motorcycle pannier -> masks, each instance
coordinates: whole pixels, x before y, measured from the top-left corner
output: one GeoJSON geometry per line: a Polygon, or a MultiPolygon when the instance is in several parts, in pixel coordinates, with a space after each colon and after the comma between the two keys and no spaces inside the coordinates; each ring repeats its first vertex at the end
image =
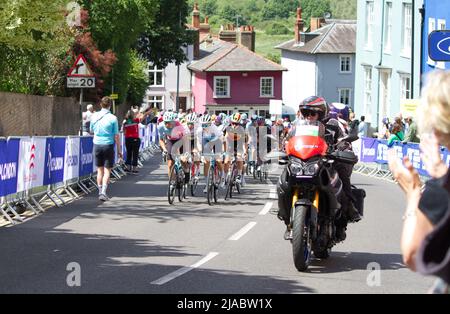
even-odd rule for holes
{"type": "Polygon", "coordinates": [[[364,214],[364,200],[366,196],[366,194],[365,190],[361,189],[359,189],[356,187],[352,185],[351,190],[352,190],[352,194],[354,198],[355,202],[354,204],[360,215],[363,216],[364,214]]]}
{"type": "Polygon", "coordinates": [[[354,164],[358,163],[358,157],[351,151],[338,151],[334,153],[333,154],[338,162],[347,163],[345,164],[350,164],[354,165],[354,164]]]}

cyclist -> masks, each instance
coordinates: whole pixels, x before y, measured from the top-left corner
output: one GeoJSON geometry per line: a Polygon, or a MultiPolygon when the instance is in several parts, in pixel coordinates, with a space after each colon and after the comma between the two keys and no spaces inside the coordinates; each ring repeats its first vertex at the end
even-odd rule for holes
{"type": "Polygon", "coordinates": [[[257,152],[258,145],[257,147],[258,139],[258,116],[254,114],[251,118],[251,121],[247,124],[246,128],[246,132],[248,139],[247,144],[248,142],[248,150],[249,154],[248,158],[250,167],[254,171],[256,168],[258,150],[257,152]]]}
{"type": "Polygon", "coordinates": [[[191,174],[193,175],[195,180],[199,180],[200,164],[201,163],[199,151],[195,143],[196,129],[197,131],[198,125],[198,118],[196,113],[189,113],[185,118],[186,126],[187,128],[190,141],[190,146],[189,146],[191,153],[192,159],[195,165],[195,172],[191,174]]]}
{"type": "MultiPolygon", "coordinates": [[[[177,120],[177,114],[173,112],[166,112],[163,117],[163,121],[158,127],[159,142],[163,153],[167,155],[168,159],[168,174],[170,177],[170,172],[175,163],[174,155],[178,153],[183,154],[183,146],[187,146],[186,140],[188,140],[187,136],[188,132],[186,128],[177,120]]],[[[185,174],[186,182],[189,182],[189,172],[186,158],[182,158],[181,161],[185,174]]]]}
{"type": "MultiPolygon", "coordinates": [[[[210,155],[215,154],[215,157],[219,171],[220,171],[221,183],[222,188],[225,184],[225,179],[223,165],[221,158],[222,152],[222,141],[223,133],[218,129],[216,125],[212,123],[212,119],[211,115],[207,114],[202,116],[200,120],[200,125],[196,131],[196,136],[197,150],[202,153],[210,155]]],[[[204,168],[205,184],[209,173],[211,156],[207,158],[204,158],[204,168]]],[[[205,186],[204,193],[208,192],[207,191],[207,186],[205,186]]]]}
{"type": "Polygon", "coordinates": [[[225,159],[225,173],[229,173],[231,162],[232,157],[236,153],[238,173],[236,180],[238,183],[245,184],[243,180],[243,164],[248,152],[247,146],[245,140],[245,130],[241,124],[241,113],[235,113],[230,117],[230,121],[231,125],[226,128],[225,133],[225,151],[227,155],[225,159]]]}

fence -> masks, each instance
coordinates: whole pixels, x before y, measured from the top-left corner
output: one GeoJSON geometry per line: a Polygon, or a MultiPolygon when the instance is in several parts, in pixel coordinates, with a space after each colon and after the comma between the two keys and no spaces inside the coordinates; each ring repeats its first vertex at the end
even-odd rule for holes
{"type": "MultiPolygon", "coordinates": [[[[93,149],[94,145],[92,137],[67,136],[69,137],[18,137],[0,138],[0,195],[1,201],[0,214],[12,224],[24,219],[17,211],[18,205],[29,209],[31,213],[36,215],[43,211],[42,202],[49,201],[58,207],[65,205],[69,201],[80,197],[79,193],[88,194],[98,188],[95,177],[97,170],[94,161],[93,149]]],[[[142,141],[140,152],[139,165],[142,166],[142,162],[158,151],[156,125],[151,124],[139,130],[142,141]]],[[[126,175],[122,164],[118,164],[118,154],[116,150],[116,164],[112,171],[113,180],[117,180],[126,175]]],[[[125,159],[126,153],[125,144],[121,145],[125,159]]],[[[124,137],[121,133],[121,142],[124,144],[124,137]]]]}
{"type": "MultiPolygon", "coordinates": [[[[354,171],[358,173],[374,177],[390,180],[392,181],[392,175],[388,166],[388,152],[390,149],[394,149],[401,160],[404,156],[408,156],[414,167],[422,177],[429,177],[421,158],[419,144],[415,143],[409,143],[395,142],[392,148],[388,147],[388,141],[371,138],[363,138],[353,144],[355,153],[358,155],[360,161],[355,167],[354,171]]],[[[441,146],[441,158],[445,161],[447,165],[450,165],[450,152],[445,148],[441,146]]]]}

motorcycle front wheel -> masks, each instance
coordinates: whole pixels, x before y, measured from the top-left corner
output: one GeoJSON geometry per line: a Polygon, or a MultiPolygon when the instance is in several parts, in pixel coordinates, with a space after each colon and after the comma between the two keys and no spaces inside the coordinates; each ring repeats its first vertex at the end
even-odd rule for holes
{"type": "Polygon", "coordinates": [[[311,227],[309,215],[309,208],[305,206],[296,206],[295,211],[293,225],[293,236],[292,241],[293,257],[295,266],[298,271],[303,272],[307,270],[309,266],[311,257],[311,252],[312,242],[310,234],[311,234],[311,227]]]}

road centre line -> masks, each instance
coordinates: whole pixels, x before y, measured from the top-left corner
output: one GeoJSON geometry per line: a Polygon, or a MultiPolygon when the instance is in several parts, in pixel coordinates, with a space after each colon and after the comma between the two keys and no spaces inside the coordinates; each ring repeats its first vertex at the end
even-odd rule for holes
{"type": "Polygon", "coordinates": [[[257,223],[255,222],[251,222],[246,225],[240,230],[228,239],[228,240],[232,241],[236,241],[240,239],[241,238],[255,226],[256,226],[257,223]]]}
{"type": "Polygon", "coordinates": [[[211,260],[219,254],[218,252],[210,252],[209,254],[202,259],[196,263],[188,267],[184,267],[179,269],[180,270],[175,271],[152,282],[150,283],[153,285],[163,285],[199,267],[211,260]]]}
{"type": "Polygon", "coordinates": [[[265,206],[261,211],[261,212],[258,214],[262,216],[267,214],[269,212],[273,205],[273,202],[268,202],[265,206]]]}

